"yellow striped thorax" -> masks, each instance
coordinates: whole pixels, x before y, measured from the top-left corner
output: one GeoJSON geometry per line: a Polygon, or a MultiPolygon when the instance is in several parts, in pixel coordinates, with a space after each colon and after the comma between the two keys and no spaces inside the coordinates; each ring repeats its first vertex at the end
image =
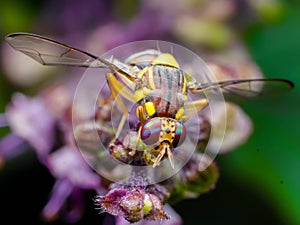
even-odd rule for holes
{"type": "MultiPolygon", "coordinates": [[[[176,119],[181,119],[181,117],[184,113],[184,103],[187,99],[186,90],[187,92],[187,82],[185,74],[180,68],[180,67],[174,56],[168,53],[160,53],[149,62],[148,65],[142,68],[137,76],[142,80],[141,85],[137,85],[134,94],[135,99],[143,108],[142,113],[141,111],[137,112],[137,115],[144,115],[143,118],[138,118],[142,121],[156,116],[163,117],[168,117],[176,119]]],[[[137,110],[141,110],[140,106],[137,110]]]]}

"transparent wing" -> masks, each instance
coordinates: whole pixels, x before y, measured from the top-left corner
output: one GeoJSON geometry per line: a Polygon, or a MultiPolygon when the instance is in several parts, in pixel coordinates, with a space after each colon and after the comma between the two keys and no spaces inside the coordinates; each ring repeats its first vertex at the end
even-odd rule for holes
{"type": "Polygon", "coordinates": [[[25,33],[14,33],[6,36],[6,40],[14,49],[23,53],[44,65],[65,65],[69,66],[92,67],[104,67],[109,68],[113,70],[120,70],[117,66],[110,62],[104,59],[98,57],[86,52],[72,47],[53,40],[49,38],[40,36],[35,34],[25,33]]]}
{"type": "Polygon", "coordinates": [[[188,88],[191,93],[204,93],[206,94],[210,92],[219,92],[221,91],[224,95],[226,97],[253,98],[252,97],[268,95],[274,95],[283,93],[291,90],[294,86],[293,82],[285,79],[279,79],[275,78],[273,79],[250,79],[232,80],[210,83],[202,84],[192,83],[188,88]]]}

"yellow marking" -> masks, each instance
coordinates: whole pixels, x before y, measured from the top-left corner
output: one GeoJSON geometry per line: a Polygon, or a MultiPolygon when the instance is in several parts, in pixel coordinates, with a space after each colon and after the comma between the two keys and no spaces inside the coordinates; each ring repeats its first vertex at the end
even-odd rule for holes
{"type": "Polygon", "coordinates": [[[144,109],[143,106],[138,106],[136,110],[136,114],[137,118],[139,118],[140,123],[143,124],[145,119],[144,109]]]}
{"type": "Polygon", "coordinates": [[[173,131],[175,131],[175,120],[171,119],[163,119],[161,123],[161,129],[159,142],[161,143],[165,141],[169,141],[167,142],[171,143],[173,142],[173,131]],[[169,131],[170,132],[166,132],[167,128],[169,131]]]}
{"type": "Polygon", "coordinates": [[[148,67],[145,67],[144,69],[140,71],[137,75],[138,78],[142,79],[142,78],[147,70],[148,70],[148,67]]]}
{"type": "Polygon", "coordinates": [[[143,99],[145,96],[150,94],[151,90],[145,87],[144,87],[142,88],[141,88],[135,91],[134,96],[135,101],[137,102],[143,99]]]}
{"type": "Polygon", "coordinates": [[[134,96],[135,101],[138,102],[145,97],[143,90],[144,89],[139,89],[135,91],[134,96]]]}
{"type": "Polygon", "coordinates": [[[149,95],[151,92],[151,90],[146,87],[143,87],[143,94],[145,95],[149,95]]]}
{"type": "Polygon", "coordinates": [[[143,212],[145,215],[149,214],[153,208],[153,204],[151,199],[150,201],[149,195],[147,193],[144,198],[144,202],[142,203],[144,203],[143,212]]]}
{"type": "Polygon", "coordinates": [[[181,120],[184,122],[188,120],[190,118],[186,115],[182,115],[181,120]]]}
{"type": "Polygon", "coordinates": [[[163,53],[161,54],[153,60],[151,64],[154,65],[163,65],[170,66],[172,67],[179,68],[179,64],[178,63],[174,57],[173,55],[167,53],[163,53]]]}
{"type": "Polygon", "coordinates": [[[156,89],[153,78],[153,68],[150,67],[148,70],[148,75],[149,85],[152,90],[155,90],[156,89]]]}
{"type": "Polygon", "coordinates": [[[176,119],[179,120],[183,114],[184,112],[184,108],[181,107],[177,112],[175,116],[176,119]]]}
{"type": "Polygon", "coordinates": [[[160,142],[159,147],[159,153],[155,161],[154,162],[153,167],[159,166],[161,161],[165,155],[166,153],[167,155],[172,168],[174,169],[174,161],[171,149],[171,146],[174,139],[175,125],[175,120],[171,119],[163,119],[161,123],[161,129],[159,141],[160,142]],[[166,131],[169,130],[168,132],[166,131]]]}
{"type": "Polygon", "coordinates": [[[183,80],[184,78],[183,85],[182,94],[184,94],[185,96],[187,83],[186,78],[184,74],[183,80]]]}
{"type": "Polygon", "coordinates": [[[147,113],[150,117],[154,115],[156,111],[154,104],[151,102],[146,102],[145,104],[145,108],[147,113]]]}
{"type": "Polygon", "coordinates": [[[151,153],[147,151],[145,151],[143,156],[148,165],[153,165],[153,162],[151,153]]]}

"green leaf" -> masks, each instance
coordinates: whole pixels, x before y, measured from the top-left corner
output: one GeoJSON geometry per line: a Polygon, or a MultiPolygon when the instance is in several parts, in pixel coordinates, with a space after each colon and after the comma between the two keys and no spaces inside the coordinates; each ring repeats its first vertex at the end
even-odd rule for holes
{"type": "Polygon", "coordinates": [[[248,47],[254,60],[268,77],[279,77],[289,79],[294,82],[296,87],[292,92],[277,98],[245,103],[244,108],[253,120],[254,126],[254,133],[248,142],[237,150],[230,153],[226,156],[220,157],[222,165],[220,173],[225,172],[236,178],[237,182],[241,181],[249,184],[259,192],[267,197],[269,204],[273,206],[284,219],[287,224],[300,224],[300,161],[299,134],[300,122],[299,118],[300,114],[300,106],[299,102],[300,94],[299,88],[300,82],[300,10],[291,7],[285,20],[281,23],[276,25],[256,27],[249,32],[247,37],[248,47]]]}

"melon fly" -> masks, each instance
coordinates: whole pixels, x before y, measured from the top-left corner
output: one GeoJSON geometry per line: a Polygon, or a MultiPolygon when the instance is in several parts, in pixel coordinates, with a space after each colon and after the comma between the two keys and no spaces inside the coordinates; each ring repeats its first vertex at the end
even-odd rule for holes
{"type": "Polygon", "coordinates": [[[209,103],[208,99],[204,97],[200,97],[194,100],[188,100],[188,94],[212,92],[215,90],[220,90],[226,95],[230,95],[244,97],[250,97],[264,94],[269,91],[273,91],[273,86],[277,87],[276,91],[281,91],[285,89],[290,89],[294,86],[291,81],[283,79],[249,79],[229,80],[218,82],[199,82],[191,75],[182,70],[178,62],[172,54],[162,52],[152,49],[147,49],[129,56],[123,63],[115,59],[107,59],[96,56],[92,54],[48,38],[33,34],[25,33],[14,33],[6,36],[6,40],[14,49],[23,53],[44,65],[60,65],[86,67],[107,68],[111,71],[105,74],[107,82],[111,92],[111,96],[116,102],[123,114],[114,138],[111,142],[112,146],[117,139],[118,139],[126,121],[129,111],[122,99],[119,95],[131,102],[137,105],[136,110],[136,116],[139,122],[138,133],[138,138],[143,142],[146,147],[143,156],[147,164],[154,167],[159,166],[161,162],[164,158],[168,158],[173,169],[174,167],[173,150],[184,142],[186,135],[186,131],[185,122],[192,116],[206,107],[209,103]]]}

